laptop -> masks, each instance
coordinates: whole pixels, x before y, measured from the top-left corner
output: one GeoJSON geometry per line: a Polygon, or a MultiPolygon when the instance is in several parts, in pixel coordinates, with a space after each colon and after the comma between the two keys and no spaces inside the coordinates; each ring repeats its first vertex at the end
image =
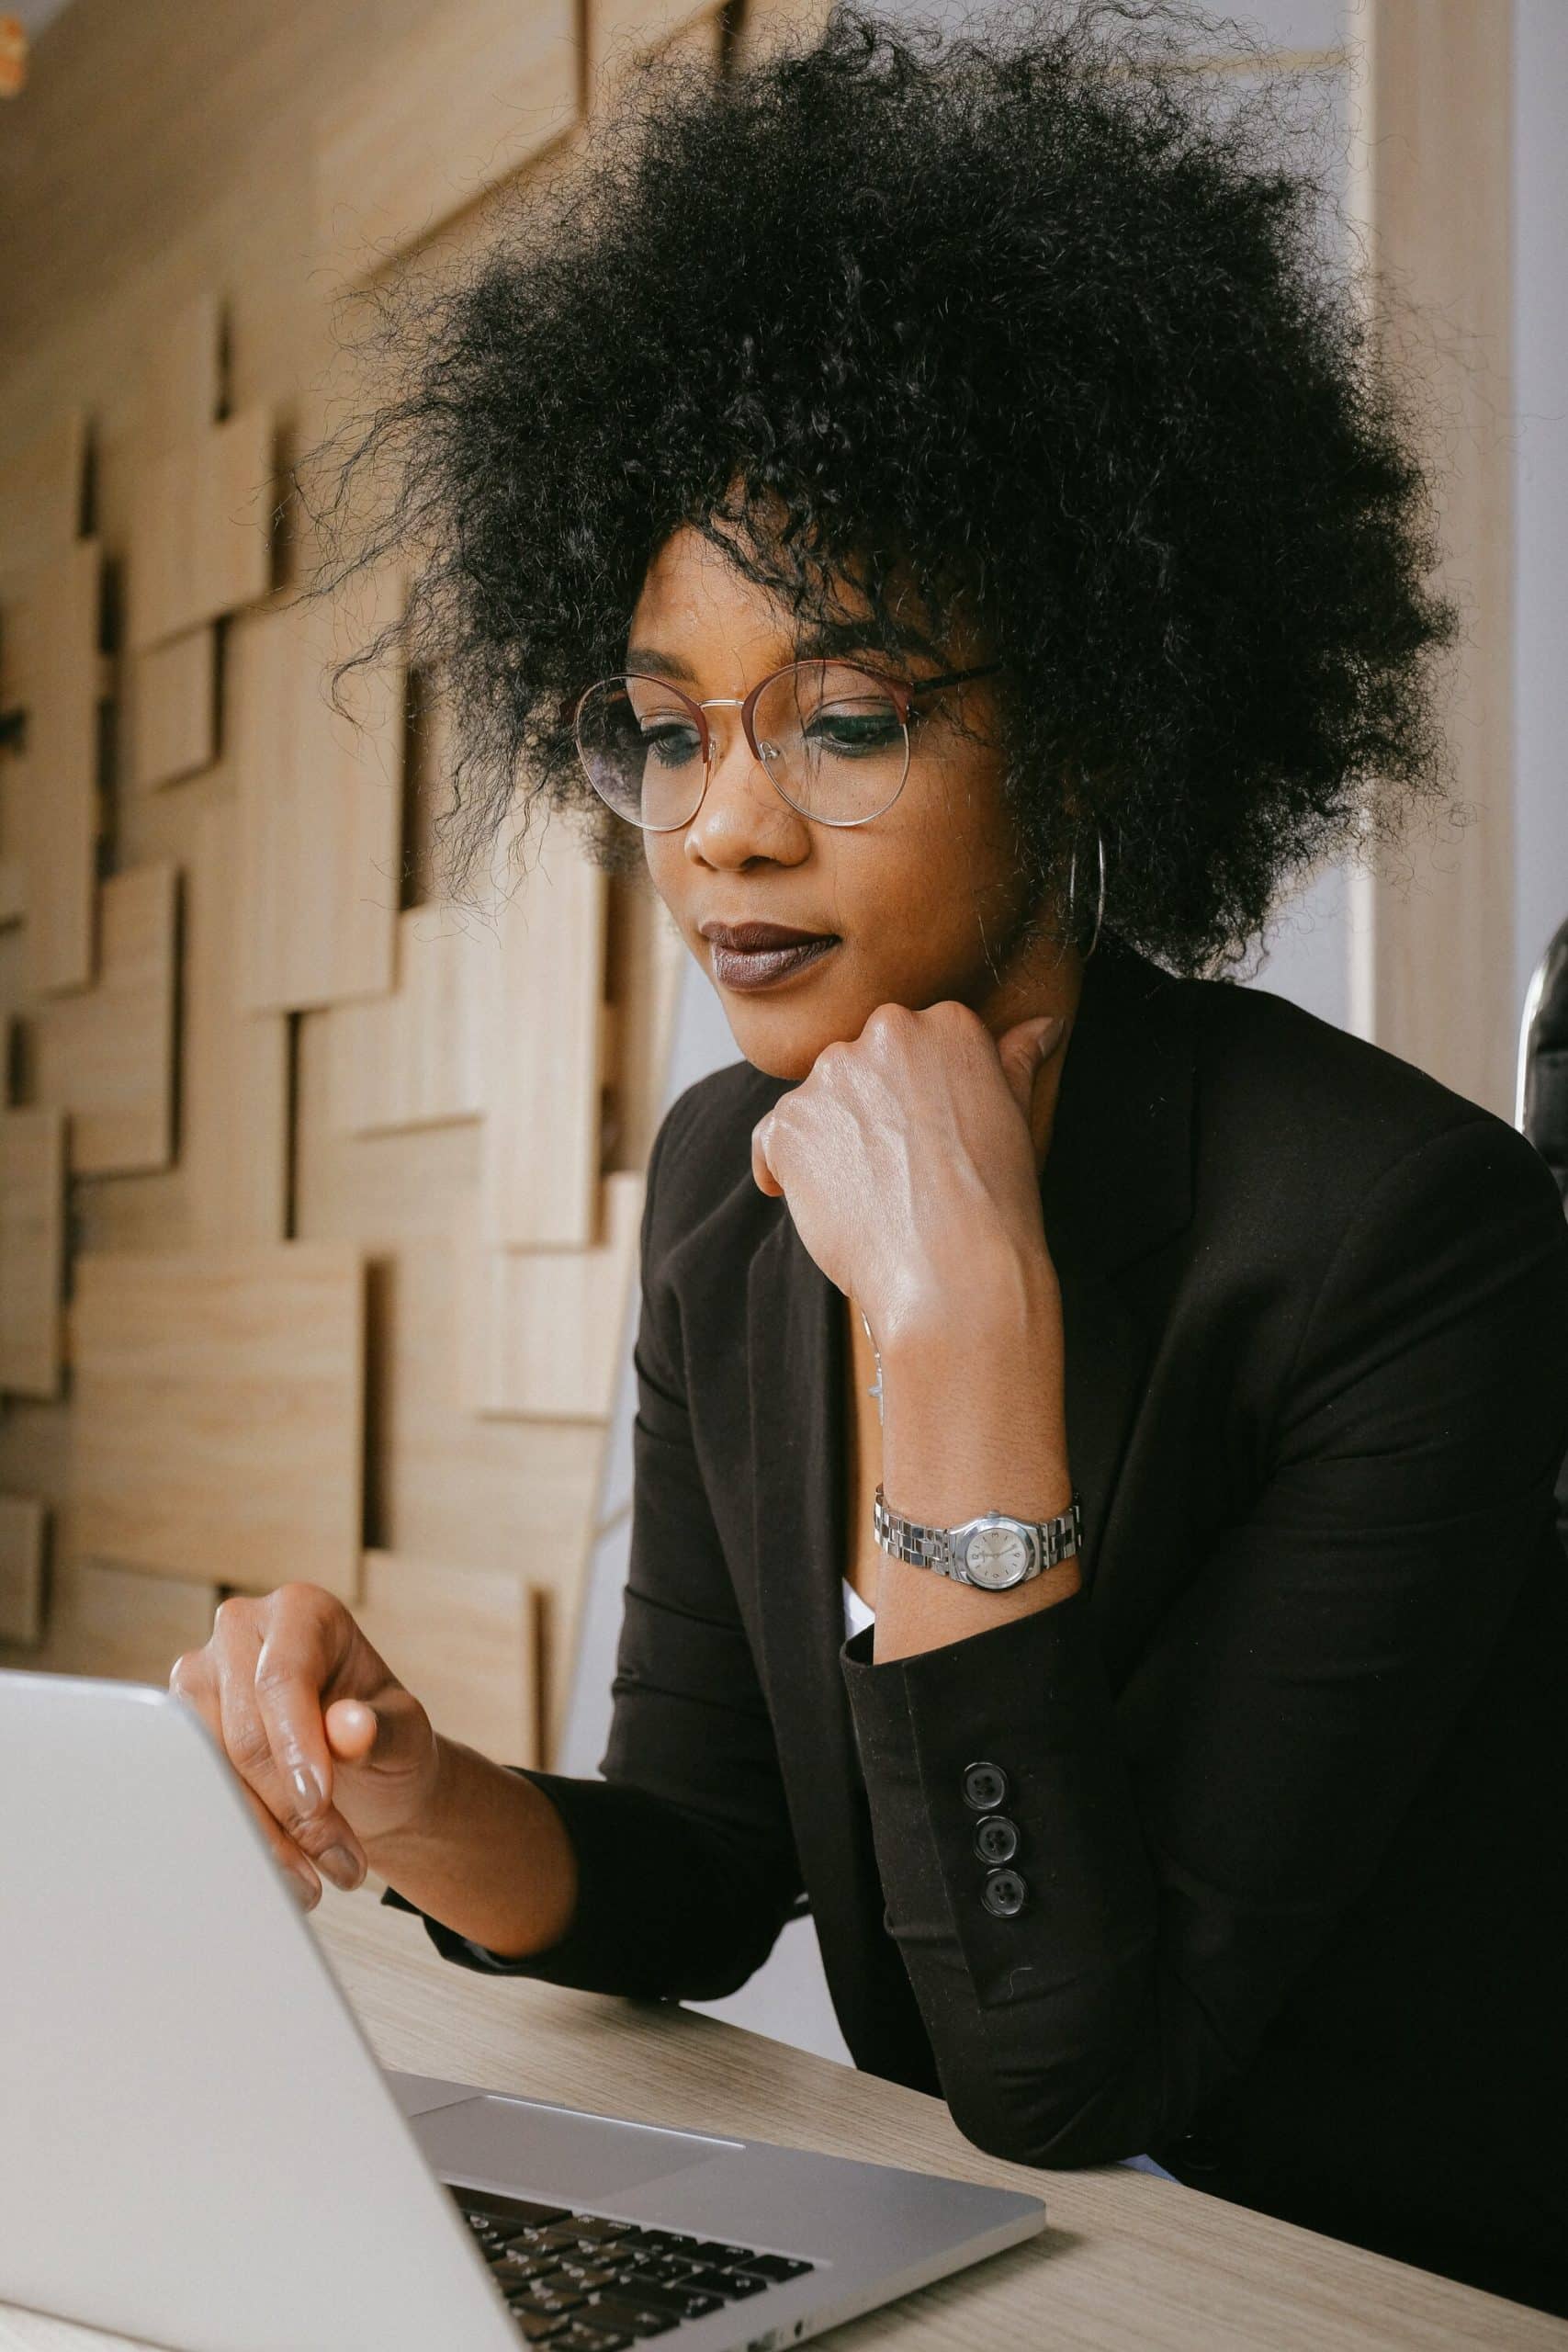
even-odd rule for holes
{"type": "Polygon", "coordinates": [[[905,2169],[631,2120],[379,2065],[310,1923],[283,1882],[228,1759],[198,1713],[171,1691],[132,1681],[0,1671],[0,2300],[190,2352],[504,2352],[536,2342],[558,2352],[606,2352],[649,2340],[687,2352],[773,2352],[1035,2234],[1046,2221],[1040,2199],[905,2169]]]}

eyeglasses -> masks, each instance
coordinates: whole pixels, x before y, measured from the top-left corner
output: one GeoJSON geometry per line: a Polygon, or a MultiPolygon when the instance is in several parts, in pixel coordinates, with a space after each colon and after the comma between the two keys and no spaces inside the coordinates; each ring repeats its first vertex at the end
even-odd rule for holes
{"type": "Polygon", "coordinates": [[[580,761],[594,790],[616,814],[647,831],[674,831],[692,822],[705,793],[716,746],[705,712],[721,704],[739,707],[749,748],[786,803],[814,822],[839,827],[863,825],[893,805],[908,775],[911,723],[926,715],[914,707],[922,696],[998,671],[1001,662],[917,680],[897,679],[856,663],[812,659],[789,664],[759,682],[744,697],[713,697],[700,704],[663,679],[635,672],[604,678],[587,689],[569,712],[580,761]]]}

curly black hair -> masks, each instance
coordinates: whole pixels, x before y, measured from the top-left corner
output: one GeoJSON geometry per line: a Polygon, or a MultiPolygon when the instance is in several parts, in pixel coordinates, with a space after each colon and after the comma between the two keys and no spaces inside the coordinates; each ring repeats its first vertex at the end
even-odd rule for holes
{"type": "MultiPolygon", "coordinates": [[[[322,554],[310,594],[395,555],[412,572],[400,650],[440,682],[455,727],[446,886],[457,897],[519,800],[570,813],[593,858],[614,873],[641,865],[640,836],[599,804],[578,766],[567,713],[584,685],[623,665],[628,621],[653,550],[682,524],[700,529],[807,628],[835,608],[835,579],[858,582],[885,653],[936,651],[961,609],[1003,662],[1004,786],[1031,880],[1043,897],[1107,857],[1107,925],[1178,972],[1239,961],[1279,892],[1328,853],[1393,837],[1404,806],[1448,778],[1430,657],[1457,634],[1458,608],[1436,592],[1434,498],[1409,386],[1382,357],[1375,303],[1337,243],[1325,109],[1294,110],[1311,71],[1271,68],[1240,27],[1171,0],[1027,0],[953,33],[840,0],[816,34],[785,34],[729,72],[671,52],[631,63],[563,169],[536,174],[511,192],[499,232],[459,266],[373,288],[370,356],[394,368],[378,401],[314,449],[294,477],[322,554]],[[1229,72],[1195,68],[1194,50],[1228,60],[1229,72]]],[[[387,632],[333,673],[385,653],[387,632]]]]}

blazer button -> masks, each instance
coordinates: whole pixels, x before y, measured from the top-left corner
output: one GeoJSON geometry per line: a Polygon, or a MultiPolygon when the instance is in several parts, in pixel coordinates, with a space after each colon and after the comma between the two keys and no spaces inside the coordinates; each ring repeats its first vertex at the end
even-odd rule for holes
{"type": "Polygon", "coordinates": [[[1020,1874],[1010,1870],[996,1870],[987,1874],[982,1888],[982,1901],[989,1912],[999,1917],[1013,1917],[1023,1908],[1027,1891],[1025,1883],[1020,1874]]]}
{"type": "Polygon", "coordinates": [[[963,1785],[965,1801],[972,1808],[983,1813],[993,1813],[1006,1801],[1009,1786],[1005,1773],[998,1766],[987,1761],[978,1761],[967,1766],[964,1775],[963,1785]]]}
{"type": "Polygon", "coordinates": [[[1008,1816],[994,1814],[983,1819],[976,1826],[974,1841],[976,1851],[979,1858],[994,1865],[1010,1861],[1018,1849],[1019,1835],[1016,1826],[1008,1816]]]}

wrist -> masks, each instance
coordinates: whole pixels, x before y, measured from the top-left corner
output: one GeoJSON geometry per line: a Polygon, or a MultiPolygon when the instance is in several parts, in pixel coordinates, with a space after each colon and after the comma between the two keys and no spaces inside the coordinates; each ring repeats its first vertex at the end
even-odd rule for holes
{"type": "Polygon", "coordinates": [[[1029,1284],[1001,1301],[982,1279],[974,1305],[953,1309],[939,1325],[907,1325],[883,1352],[882,1483],[887,1504],[905,1517],[933,1525],[953,1525],[993,1508],[1027,1520],[1044,1521],[1068,1510],[1073,1498],[1066,1420],[1060,1304],[1054,1286],[1029,1284]]]}
{"type": "Polygon", "coordinates": [[[948,1279],[931,1278],[908,1287],[898,1301],[877,1317],[874,1326],[885,1365],[928,1361],[933,1352],[953,1359],[1050,1341],[1061,1328],[1060,1289],[1055,1267],[1045,1248],[1023,1251],[998,1244],[964,1249],[962,1263],[948,1279]]]}

